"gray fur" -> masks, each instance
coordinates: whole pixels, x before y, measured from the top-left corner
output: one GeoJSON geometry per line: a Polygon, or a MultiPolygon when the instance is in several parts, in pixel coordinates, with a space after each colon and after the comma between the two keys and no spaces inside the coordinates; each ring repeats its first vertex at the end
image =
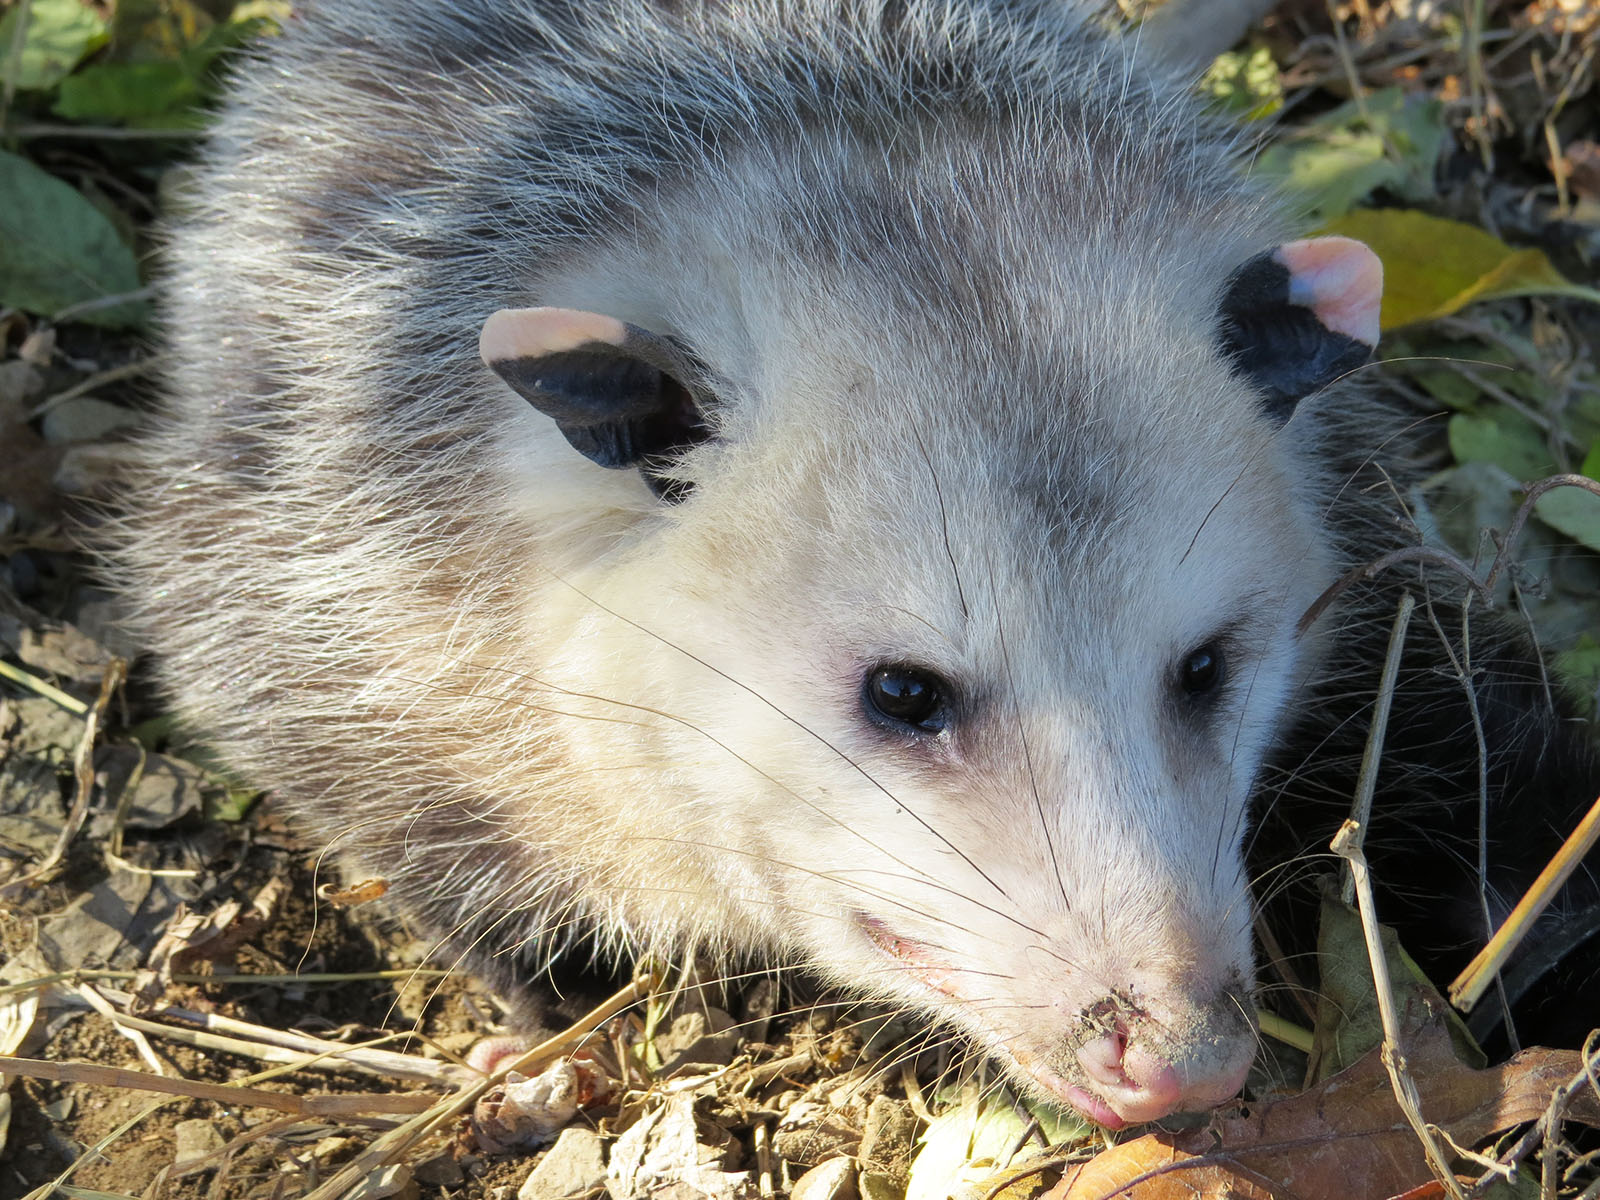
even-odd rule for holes
{"type": "Polygon", "coordinates": [[[695,948],[789,960],[959,1024],[1046,1091],[1084,1083],[1075,1058],[1111,1005],[1131,1010],[1134,1039],[1196,1078],[1186,1102],[1216,1100],[1213,1075],[1248,1037],[1249,903],[1239,857],[1248,791],[1285,699],[1308,667],[1293,621],[1330,578],[1313,410],[1275,431],[1217,350],[1215,300],[1231,269],[1284,237],[1284,221],[1236,171],[1232,141],[1128,44],[1095,32],[1065,4],[962,0],[767,0],[761,3],[344,0],[312,5],[238,77],[184,214],[169,228],[166,328],[177,359],[116,561],[179,708],[250,779],[273,788],[338,857],[390,879],[399,906],[506,987],[570,924],[672,954],[695,948]],[[661,505],[637,476],[589,464],[476,358],[478,329],[494,310],[531,304],[595,310],[683,340],[715,378],[717,435],[675,468],[695,489],[681,505],[661,505]],[[967,687],[974,719],[936,749],[896,743],[861,722],[857,679],[874,659],[938,663],[967,687]],[[1174,709],[1168,664],[1221,623],[1238,623],[1240,686],[1207,725],[1174,709]],[[945,955],[958,980],[945,989],[871,944],[857,912],[945,955]]]}

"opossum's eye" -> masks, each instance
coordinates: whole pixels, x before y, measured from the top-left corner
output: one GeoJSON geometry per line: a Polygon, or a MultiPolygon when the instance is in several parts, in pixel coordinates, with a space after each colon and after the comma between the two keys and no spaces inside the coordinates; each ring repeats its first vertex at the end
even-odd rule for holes
{"type": "Polygon", "coordinates": [[[1201,646],[1192,651],[1181,664],[1179,682],[1184,692],[1192,696],[1199,696],[1216,690],[1224,680],[1226,672],[1225,658],[1221,646],[1213,642],[1201,646]]]}
{"type": "Polygon", "coordinates": [[[870,672],[865,679],[864,698],[870,713],[879,718],[927,732],[940,732],[948,723],[949,685],[932,673],[906,666],[881,666],[870,672]]]}

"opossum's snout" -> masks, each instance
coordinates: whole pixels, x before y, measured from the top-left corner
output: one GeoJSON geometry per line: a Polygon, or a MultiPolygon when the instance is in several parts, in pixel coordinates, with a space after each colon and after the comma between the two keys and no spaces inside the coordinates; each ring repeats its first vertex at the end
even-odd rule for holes
{"type": "Polygon", "coordinates": [[[1083,1015],[1086,1024],[1102,1031],[1076,1049],[1076,1061],[1098,1094],[1089,1096],[1088,1106],[1074,1098],[1075,1105],[1108,1127],[1159,1119],[1174,1112],[1206,1109],[1228,1100],[1240,1090],[1254,1056],[1256,1027],[1241,980],[1223,988],[1184,1025],[1175,1028],[1160,1021],[1149,1011],[1126,997],[1110,997],[1083,1015]]]}
{"type": "Polygon", "coordinates": [[[1156,1120],[1176,1112],[1204,1110],[1229,1100],[1241,1089],[1256,1051],[1258,1032],[1243,971],[1134,972],[1108,995],[1075,1009],[1071,1001],[1005,1003],[997,998],[996,974],[954,967],[940,950],[897,933],[881,920],[858,912],[855,921],[869,941],[922,984],[966,1008],[967,1026],[977,1025],[990,1047],[1042,1090],[1109,1129],[1156,1120]],[[1044,1023],[1027,1020],[1028,1010],[1048,1016],[1044,1023]]]}

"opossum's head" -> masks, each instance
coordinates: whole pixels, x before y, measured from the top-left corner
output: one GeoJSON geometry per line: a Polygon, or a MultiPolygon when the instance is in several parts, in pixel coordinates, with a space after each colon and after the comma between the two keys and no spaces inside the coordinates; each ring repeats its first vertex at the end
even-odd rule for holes
{"type": "Polygon", "coordinates": [[[1358,243],[1329,239],[1284,245],[1171,294],[1173,279],[1109,257],[1086,268],[1127,275],[1098,307],[1020,303],[951,321],[930,307],[915,338],[903,296],[813,293],[742,337],[760,363],[588,312],[541,308],[497,313],[483,331],[484,359],[593,462],[644,474],[657,511],[583,578],[600,607],[567,649],[572,691],[626,699],[631,721],[584,723],[576,734],[620,767],[605,788],[644,791],[671,846],[648,836],[633,853],[648,864],[618,878],[737,943],[779,945],[838,980],[938,1013],[975,1036],[1027,1083],[1112,1126],[1221,1102],[1238,1089],[1253,1055],[1251,905],[1240,853],[1252,780],[1301,667],[1296,621],[1330,573],[1297,402],[1365,359],[1376,336],[1378,264],[1358,243]]]}

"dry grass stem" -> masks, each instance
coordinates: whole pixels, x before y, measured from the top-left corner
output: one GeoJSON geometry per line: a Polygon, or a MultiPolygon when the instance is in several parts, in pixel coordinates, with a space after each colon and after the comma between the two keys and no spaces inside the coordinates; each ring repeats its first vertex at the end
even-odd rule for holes
{"type": "MultiPolygon", "coordinates": [[[[1415,607],[1414,597],[1407,592],[1402,594],[1389,640],[1373,711],[1369,733],[1360,767],[1349,823],[1353,823],[1361,837],[1370,823],[1377,773],[1382,761],[1383,748],[1407,632],[1415,607]]],[[[1345,878],[1342,888],[1342,899],[1347,905],[1353,902],[1355,891],[1354,871],[1353,866],[1345,878]]]]}
{"type": "Polygon", "coordinates": [[[113,658],[104,669],[97,699],[85,714],[85,725],[74,755],[75,797],[53,847],[33,870],[0,888],[0,899],[15,897],[33,883],[47,877],[62,861],[68,848],[86,819],[94,785],[93,752],[101,723],[110,700],[126,677],[126,661],[120,658],[113,658]]]}
{"type": "Polygon", "coordinates": [[[47,699],[74,715],[83,716],[90,710],[88,705],[32,674],[0,659],[0,677],[47,699]]]}
{"type": "MultiPolygon", "coordinates": [[[[207,1051],[232,1054],[297,1070],[354,1071],[387,1079],[401,1078],[446,1087],[462,1083],[462,1068],[421,1058],[373,1050],[361,1045],[323,1043],[321,1049],[291,1048],[272,1044],[275,1039],[270,1036],[258,1042],[168,1025],[106,1010],[105,1014],[126,1036],[135,1037],[151,1034],[207,1051]]],[[[269,1035],[282,1036],[284,1031],[264,1031],[269,1035]]]]}
{"type": "Polygon", "coordinates": [[[377,1113],[408,1114],[427,1111],[439,1101],[438,1095],[423,1093],[382,1093],[297,1095],[254,1088],[151,1075],[147,1073],[83,1063],[64,1063],[24,1058],[0,1057],[0,1072],[54,1081],[161,1093],[216,1102],[233,1106],[266,1108],[304,1116],[338,1116],[377,1113]]]}
{"type": "Polygon", "coordinates": [[[1461,558],[1447,551],[1421,545],[1402,547],[1351,569],[1332,584],[1308,607],[1297,623],[1297,633],[1303,636],[1340,595],[1354,585],[1404,563],[1431,563],[1460,577],[1485,604],[1491,606],[1494,586],[1509,563],[1512,550],[1540,498],[1558,487],[1577,486],[1600,497],[1600,483],[1578,474],[1559,474],[1528,484],[1524,490],[1524,498],[1499,542],[1497,554],[1481,581],[1471,566],[1461,558]]]}
{"type": "Polygon", "coordinates": [[[1399,1024],[1386,957],[1382,947],[1368,867],[1361,844],[1370,814],[1373,793],[1406,634],[1416,602],[1408,591],[1401,598],[1389,641],[1350,819],[1346,820],[1331,842],[1332,851],[1346,860],[1348,869],[1347,892],[1353,891],[1358,906],[1383,1032],[1381,1055],[1397,1101],[1422,1146],[1428,1165],[1453,1200],[1466,1200],[1430,1126],[1421,1115],[1419,1095],[1411,1078],[1399,1042],[1399,1024]]]}
{"type": "Polygon", "coordinates": [[[163,1076],[167,1075],[166,1066],[158,1057],[141,1029],[114,1009],[112,1005],[92,987],[80,983],[75,990],[76,994],[93,1010],[109,1020],[118,1033],[127,1038],[134,1046],[139,1056],[155,1074],[163,1076]]]}
{"type": "Polygon", "coordinates": [[[406,1150],[444,1124],[469,1111],[511,1072],[534,1075],[545,1065],[578,1049],[608,1020],[653,992],[660,979],[653,972],[639,977],[590,1012],[564,1032],[541,1043],[497,1068],[495,1072],[447,1097],[437,1099],[431,1107],[395,1129],[378,1137],[361,1153],[307,1195],[303,1200],[340,1200],[369,1173],[397,1159],[406,1150]]]}
{"type": "MultiPolygon", "coordinates": [[[[401,968],[363,972],[262,974],[227,972],[206,973],[196,972],[174,972],[168,977],[172,982],[188,984],[239,984],[249,986],[325,984],[332,985],[353,982],[405,980],[448,976],[454,973],[447,968],[401,968]]],[[[16,983],[0,985],[0,999],[16,994],[44,990],[58,985],[105,980],[132,981],[144,974],[143,970],[125,969],[85,969],[50,973],[16,983]]],[[[175,1014],[190,1011],[174,1009],[175,1014]]]]}
{"type": "Polygon", "coordinates": [[[1591,849],[1600,841],[1600,799],[1598,797],[1583,819],[1481,951],[1450,985],[1448,993],[1451,1002],[1464,1011],[1470,1011],[1540,915],[1591,849]]]}
{"type": "Polygon", "coordinates": [[[1456,1200],[1466,1199],[1429,1125],[1421,1115],[1419,1095],[1411,1078],[1398,1039],[1399,1026],[1387,964],[1380,939],[1370,876],[1361,844],[1362,829],[1352,820],[1347,820],[1331,842],[1332,851],[1347,860],[1360,914],[1384,1036],[1380,1055],[1389,1075],[1396,1099],[1423,1148],[1429,1166],[1447,1193],[1456,1200]]]}
{"type": "MultiPolygon", "coordinates": [[[[334,1064],[389,1078],[407,1078],[437,1085],[456,1085],[478,1078],[478,1073],[466,1067],[424,1058],[417,1055],[381,1050],[374,1047],[384,1042],[417,1037],[410,1032],[391,1034],[367,1043],[351,1044],[320,1038],[300,1032],[265,1027],[217,1013],[204,1013],[174,1006],[163,1006],[151,1011],[151,1015],[177,1021],[221,1034],[250,1039],[264,1046],[317,1057],[307,1065],[319,1065],[330,1056],[338,1060],[334,1064]]],[[[144,1022],[146,1026],[170,1036],[178,1034],[193,1035],[196,1030],[144,1022]]]]}
{"type": "Polygon", "coordinates": [[[120,382],[147,374],[162,364],[166,356],[158,355],[149,355],[93,374],[78,383],[51,395],[34,407],[28,414],[29,421],[40,418],[58,405],[99,390],[107,385],[120,382]]]}

